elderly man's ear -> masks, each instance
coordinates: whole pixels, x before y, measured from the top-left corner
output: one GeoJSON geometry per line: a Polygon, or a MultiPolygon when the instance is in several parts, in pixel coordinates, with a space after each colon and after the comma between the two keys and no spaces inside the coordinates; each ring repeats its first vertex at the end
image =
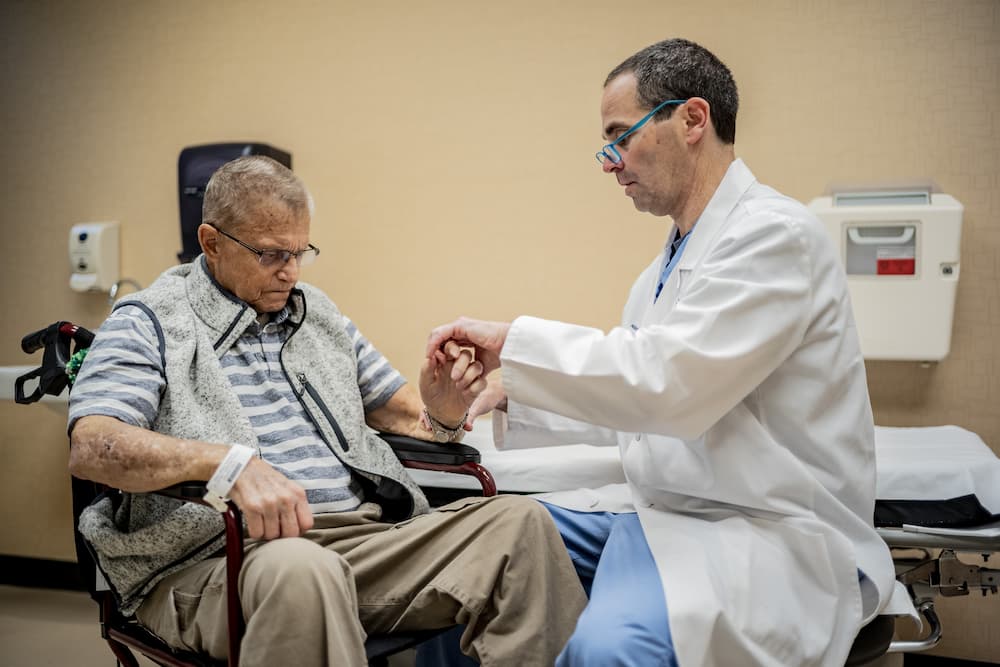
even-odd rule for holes
{"type": "Polygon", "coordinates": [[[197,233],[200,246],[205,255],[211,259],[215,259],[218,255],[218,244],[219,234],[214,228],[207,224],[203,223],[198,228],[197,233]]]}

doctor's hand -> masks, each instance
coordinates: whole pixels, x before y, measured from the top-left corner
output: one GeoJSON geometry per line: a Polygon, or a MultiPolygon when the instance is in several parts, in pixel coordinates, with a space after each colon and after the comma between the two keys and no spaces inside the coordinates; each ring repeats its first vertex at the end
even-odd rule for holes
{"type": "Polygon", "coordinates": [[[421,368],[419,385],[421,398],[429,413],[437,420],[447,425],[458,424],[476,398],[487,386],[482,364],[474,360],[471,349],[463,349],[453,341],[448,341],[425,360],[421,368]]]}
{"type": "Polygon", "coordinates": [[[500,355],[510,327],[510,323],[484,321],[461,317],[453,322],[436,328],[430,334],[425,354],[430,358],[449,341],[453,341],[464,347],[474,347],[476,360],[482,364],[483,373],[487,374],[500,367],[500,355]]]}
{"type": "Polygon", "coordinates": [[[506,411],[507,405],[507,396],[503,387],[501,375],[497,373],[487,378],[486,387],[475,399],[469,409],[468,417],[464,426],[465,431],[471,431],[476,418],[495,409],[506,411]]]}

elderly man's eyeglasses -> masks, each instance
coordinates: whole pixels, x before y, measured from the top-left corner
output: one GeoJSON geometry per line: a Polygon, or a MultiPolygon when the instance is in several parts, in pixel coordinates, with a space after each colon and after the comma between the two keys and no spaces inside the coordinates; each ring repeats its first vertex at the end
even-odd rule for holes
{"type": "Polygon", "coordinates": [[[680,104],[686,103],[687,99],[666,100],[655,107],[646,115],[617,138],[615,141],[604,146],[601,151],[595,154],[597,161],[603,165],[606,161],[616,165],[622,162],[622,158],[617,145],[641,128],[645,124],[659,111],[667,105],[680,104]]]}
{"type": "Polygon", "coordinates": [[[312,263],[320,253],[319,249],[311,244],[305,249],[298,251],[293,251],[282,249],[258,249],[242,241],[209,222],[210,226],[224,236],[232,240],[258,256],[259,263],[265,267],[283,266],[293,257],[301,267],[312,263]]]}

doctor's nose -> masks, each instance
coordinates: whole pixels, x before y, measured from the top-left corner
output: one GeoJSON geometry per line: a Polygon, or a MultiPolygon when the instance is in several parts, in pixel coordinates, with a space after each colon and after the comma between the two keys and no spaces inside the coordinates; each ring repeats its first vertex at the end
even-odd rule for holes
{"type": "Polygon", "coordinates": [[[619,171],[623,168],[623,159],[616,163],[609,159],[608,159],[601,162],[602,171],[605,173],[613,173],[619,171]]]}

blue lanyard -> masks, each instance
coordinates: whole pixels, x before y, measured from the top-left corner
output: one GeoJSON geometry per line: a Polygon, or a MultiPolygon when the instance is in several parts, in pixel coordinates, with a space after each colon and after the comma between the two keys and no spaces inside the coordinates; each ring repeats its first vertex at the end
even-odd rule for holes
{"type": "Polygon", "coordinates": [[[670,274],[678,262],[691,235],[690,231],[679,239],[675,239],[671,244],[673,251],[669,256],[661,273],[654,297],[654,303],[656,302],[670,274]]]}

